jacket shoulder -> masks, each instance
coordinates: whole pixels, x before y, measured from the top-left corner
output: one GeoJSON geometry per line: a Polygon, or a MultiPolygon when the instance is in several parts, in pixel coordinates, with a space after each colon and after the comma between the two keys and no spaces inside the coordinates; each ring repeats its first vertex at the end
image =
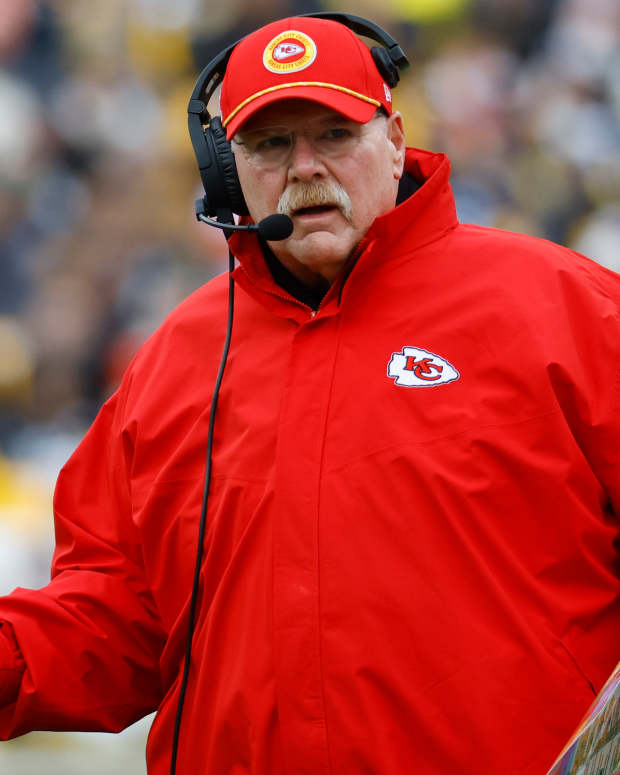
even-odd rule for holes
{"type": "Polygon", "coordinates": [[[518,288],[522,282],[541,283],[561,281],[581,285],[584,291],[590,290],[620,302],[620,275],[596,261],[569,248],[539,237],[471,224],[460,224],[454,235],[469,256],[477,257],[490,271],[494,270],[516,280],[518,288]]]}
{"type": "Polygon", "coordinates": [[[119,391],[123,399],[122,404],[142,396],[141,403],[147,390],[160,396],[175,386],[178,390],[201,379],[205,372],[209,375],[217,367],[225,338],[228,306],[228,273],[214,278],[193,292],[173,310],[142,345],[126,370],[119,391]]]}

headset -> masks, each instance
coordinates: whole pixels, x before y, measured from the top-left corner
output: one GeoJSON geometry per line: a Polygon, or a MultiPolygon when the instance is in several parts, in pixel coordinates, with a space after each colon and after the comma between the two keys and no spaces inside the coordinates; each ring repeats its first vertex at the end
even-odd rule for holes
{"type": "MultiPolygon", "coordinates": [[[[202,71],[197,80],[188,105],[188,123],[190,136],[205,192],[205,197],[197,202],[197,218],[200,213],[221,218],[226,211],[247,216],[248,210],[238,178],[234,155],[219,117],[209,115],[207,105],[223,79],[230,56],[240,40],[219,53],[202,71]]],[[[298,15],[302,17],[314,17],[334,21],[344,25],[357,34],[382,44],[369,49],[379,72],[390,88],[394,88],[400,80],[400,71],[409,66],[409,61],[399,44],[382,28],[370,21],[351,14],[336,12],[320,12],[298,15]]]]}
{"type": "MultiPolygon", "coordinates": [[[[256,225],[235,225],[233,215],[247,215],[248,211],[238,178],[234,155],[219,117],[211,117],[206,106],[223,79],[230,57],[239,40],[218,54],[203,70],[196,83],[188,105],[188,120],[190,136],[206,195],[195,203],[197,220],[222,229],[228,237],[233,230],[257,231],[262,239],[282,240],[289,236],[293,229],[293,221],[286,216],[279,214],[269,216],[256,225]],[[206,215],[215,216],[218,220],[212,220],[206,215]]],[[[176,775],[176,770],[183,711],[189,680],[193,638],[196,621],[204,543],[207,521],[208,499],[211,476],[213,438],[217,404],[231,341],[234,312],[234,257],[229,248],[229,298],[225,340],[212,398],[206,447],[205,475],[192,587],[188,613],[188,632],[171,748],[170,775],[176,775]]],[[[337,21],[356,33],[383,44],[370,49],[374,61],[384,81],[393,89],[401,79],[399,71],[409,66],[409,62],[399,44],[384,30],[368,20],[350,14],[331,12],[298,15],[337,21]]]]}

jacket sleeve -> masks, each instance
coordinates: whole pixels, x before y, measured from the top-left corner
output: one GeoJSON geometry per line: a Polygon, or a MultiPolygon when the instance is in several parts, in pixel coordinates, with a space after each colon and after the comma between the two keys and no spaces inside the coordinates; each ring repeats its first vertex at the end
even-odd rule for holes
{"type": "Polygon", "coordinates": [[[0,600],[0,726],[0,739],[7,739],[35,729],[118,731],[156,708],[161,698],[159,660],[165,637],[149,588],[142,560],[138,531],[132,521],[128,470],[131,463],[131,444],[122,429],[122,392],[107,401],[86,437],[60,473],[54,497],[56,541],[50,584],[38,590],[18,589],[0,600]]]}
{"type": "Polygon", "coordinates": [[[0,626],[0,706],[14,702],[18,694],[20,684],[24,669],[23,659],[16,642],[10,624],[1,621],[0,626]]]}
{"type": "Polygon", "coordinates": [[[578,280],[585,279],[584,286],[590,293],[578,295],[575,288],[567,283],[566,294],[566,307],[572,314],[571,322],[567,324],[576,356],[569,371],[557,363],[551,363],[550,372],[560,402],[564,408],[577,442],[608,497],[611,523],[617,528],[620,517],[620,276],[576,254],[580,262],[578,280]]]}

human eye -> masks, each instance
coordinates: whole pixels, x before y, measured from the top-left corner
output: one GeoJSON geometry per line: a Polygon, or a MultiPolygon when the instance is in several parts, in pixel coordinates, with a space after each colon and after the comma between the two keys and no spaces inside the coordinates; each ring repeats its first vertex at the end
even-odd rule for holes
{"type": "Polygon", "coordinates": [[[248,141],[248,149],[253,157],[259,161],[270,160],[284,153],[290,148],[291,142],[291,133],[284,127],[267,127],[250,134],[248,141]]]}
{"type": "Polygon", "coordinates": [[[256,150],[260,152],[261,151],[268,152],[272,150],[277,150],[281,148],[287,148],[290,144],[290,134],[273,134],[275,135],[270,135],[259,140],[256,146],[256,150]]]}
{"type": "Polygon", "coordinates": [[[336,143],[350,139],[353,135],[351,128],[347,126],[334,126],[326,129],[321,136],[322,141],[336,143]]]}
{"type": "Polygon", "coordinates": [[[315,141],[316,147],[322,152],[328,155],[337,156],[348,153],[355,141],[356,135],[353,127],[348,122],[344,123],[335,123],[323,128],[315,141]]]}
{"type": "Polygon", "coordinates": [[[285,127],[267,127],[241,134],[239,142],[244,147],[249,159],[258,162],[269,161],[286,151],[290,147],[291,141],[291,136],[285,127]]]}

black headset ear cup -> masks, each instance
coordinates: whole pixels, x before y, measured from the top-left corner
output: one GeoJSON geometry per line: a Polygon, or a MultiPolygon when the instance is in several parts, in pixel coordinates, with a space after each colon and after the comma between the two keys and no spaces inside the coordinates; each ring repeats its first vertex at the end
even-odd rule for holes
{"type": "Polygon", "coordinates": [[[210,151],[215,159],[216,164],[210,166],[203,175],[203,180],[207,196],[209,212],[215,214],[218,209],[229,209],[239,215],[247,215],[248,211],[238,177],[235,158],[219,117],[215,117],[210,120],[209,126],[205,131],[205,138],[207,145],[211,145],[210,151]]]}
{"type": "Polygon", "coordinates": [[[391,58],[387,49],[376,46],[370,49],[372,57],[379,72],[389,87],[394,88],[398,83],[400,79],[400,74],[398,68],[391,58]]]}

